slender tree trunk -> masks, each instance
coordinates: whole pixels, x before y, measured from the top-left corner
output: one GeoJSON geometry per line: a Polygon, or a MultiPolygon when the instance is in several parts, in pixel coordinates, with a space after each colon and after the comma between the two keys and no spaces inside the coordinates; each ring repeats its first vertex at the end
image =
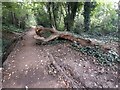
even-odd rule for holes
{"type": "MultiPolygon", "coordinates": [[[[120,32],[120,0],[118,3],[118,9],[119,7],[118,12],[118,32],[120,32]]],[[[120,39],[120,35],[118,35],[119,37],[120,39]]]]}
{"type": "Polygon", "coordinates": [[[25,18],[27,17],[23,17],[22,20],[22,27],[20,28],[25,29],[25,18]]]}
{"type": "Polygon", "coordinates": [[[10,11],[10,18],[9,16],[11,24],[15,26],[15,19],[14,12],[10,11]]]}
{"type": "Polygon", "coordinates": [[[16,26],[16,24],[15,13],[11,11],[10,14],[11,12],[11,18],[10,16],[12,24],[12,25],[16,26]]]}
{"type": "Polygon", "coordinates": [[[70,27],[69,26],[70,20],[69,22],[70,18],[69,19],[70,15],[70,6],[68,1],[66,4],[67,8],[66,13],[66,17],[64,18],[65,28],[66,29],[68,30],[66,31],[70,31],[70,27]]]}
{"type": "Polygon", "coordinates": [[[74,21],[78,7],[79,6],[78,2],[69,2],[65,5],[67,5],[67,12],[65,13],[67,13],[65,18],[64,19],[65,27],[67,30],[68,31],[74,30],[73,29],[74,21]]]}
{"type": "Polygon", "coordinates": [[[19,24],[19,21],[15,13],[14,14],[15,22],[15,26],[18,27],[19,27],[18,22],[19,24]]]}
{"type": "Polygon", "coordinates": [[[21,22],[22,21],[18,20],[18,27],[21,28],[21,22]]]}
{"type": "MultiPolygon", "coordinates": [[[[120,0],[119,0],[118,5],[118,40],[119,38],[120,39],[120,34],[119,36],[120,30],[120,0]]],[[[119,44],[120,40],[119,41],[118,44],[118,51],[120,55],[120,42],[119,44]]],[[[120,63],[118,63],[118,68],[120,68],[120,63]]],[[[118,75],[120,75],[120,70],[118,70],[118,75]]],[[[118,78],[120,81],[120,76],[118,78]]],[[[117,85],[120,86],[120,83],[117,85]]]]}
{"type": "Polygon", "coordinates": [[[13,16],[13,12],[11,10],[10,15],[10,20],[12,24],[14,24],[13,19],[14,21],[13,16]]]}
{"type": "Polygon", "coordinates": [[[74,22],[74,21],[78,7],[79,7],[79,3],[77,2],[73,2],[75,3],[71,3],[71,17],[70,15],[71,20],[70,18],[71,22],[70,25],[70,29],[73,30],[74,22]]]}
{"type": "Polygon", "coordinates": [[[47,4],[48,14],[49,14],[50,26],[52,26],[52,22],[51,9],[51,2],[48,2],[47,4]]]}
{"type": "Polygon", "coordinates": [[[55,3],[53,1],[52,6],[52,10],[53,20],[53,24],[56,29],[57,27],[57,25],[56,14],[57,13],[55,9],[55,3]]]}
{"type": "Polygon", "coordinates": [[[85,31],[89,31],[90,27],[90,11],[91,13],[90,5],[91,3],[86,1],[85,3],[84,1],[84,27],[85,31]]]}

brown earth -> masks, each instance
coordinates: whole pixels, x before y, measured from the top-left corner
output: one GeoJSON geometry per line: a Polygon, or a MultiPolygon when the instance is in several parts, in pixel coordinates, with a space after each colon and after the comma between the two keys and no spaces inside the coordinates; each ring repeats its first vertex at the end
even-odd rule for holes
{"type": "Polygon", "coordinates": [[[23,38],[23,40],[18,42],[16,46],[13,51],[12,51],[3,65],[3,83],[3,88],[26,88],[24,87],[33,88],[66,88],[70,87],[79,88],[118,88],[117,71],[109,67],[103,67],[97,64],[96,63],[96,59],[90,56],[81,53],[74,50],[69,47],[69,43],[65,43],[54,45],[38,45],[37,46],[36,41],[33,37],[35,35],[35,31],[32,29],[30,29],[23,38]]]}

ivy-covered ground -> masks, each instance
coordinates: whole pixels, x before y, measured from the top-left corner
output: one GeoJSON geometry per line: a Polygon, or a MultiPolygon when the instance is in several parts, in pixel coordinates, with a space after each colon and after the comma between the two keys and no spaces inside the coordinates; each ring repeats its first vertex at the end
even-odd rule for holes
{"type": "Polygon", "coordinates": [[[79,43],[75,42],[70,42],[66,40],[60,39],[56,39],[45,44],[54,45],[59,43],[63,43],[68,42],[70,43],[70,48],[74,49],[75,50],[84,54],[86,54],[90,56],[95,57],[97,59],[98,63],[104,66],[110,66],[114,67],[115,65],[115,68],[118,68],[118,66],[116,66],[120,61],[119,50],[118,52],[119,48],[119,43],[118,39],[119,40],[117,35],[113,35],[112,37],[112,35],[102,36],[98,36],[84,33],[79,36],[83,38],[89,39],[94,42],[99,44],[93,47],[89,46],[81,46],[79,43]],[[102,50],[100,46],[100,45],[107,46],[109,49],[110,47],[110,50],[105,52],[105,51],[102,50]]]}

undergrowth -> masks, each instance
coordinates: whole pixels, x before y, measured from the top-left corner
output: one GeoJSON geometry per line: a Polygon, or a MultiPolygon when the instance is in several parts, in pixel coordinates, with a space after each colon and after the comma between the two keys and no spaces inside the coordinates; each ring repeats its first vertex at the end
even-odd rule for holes
{"type": "MultiPolygon", "coordinates": [[[[120,57],[115,51],[111,50],[105,53],[102,49],[101,51],[101,48],[98,46],[90,47],[92,46],[80,46],[80,44],[75,43],[71,43],[71,46],[69,46],[73,49],[83,53],[84,54],[88,54],[86,55],[92,56],[96,58],[98,60],[99,64],[104,65],[111,66],[116,63],[119,63],[120,61],[120,57]]],[[[55,45],[59,43],[63,43],[68,42],[68,40],[64,40],[60,39],[62,40],[56,39],[55,40],[48,42],[45,44],[54,45],[55,45]]]]}
{"type": "Polygon", "coordinates": [[[2,25],[2,30],[7,30],[5,31],[13,32],[22,33],[23,31],[23,29],[17,28],[15,26],[11,25],[2,25]]]}
{"type": "Polygon", "coordinates": [[[120,62],[120,57],[115,51],[111,50],[105,53],[105,52],[102,51],[104,50],[100,50],[102,49],[98,46],[93,47],[89,46],[84,46],[80,47],[78,44],[74,43],[71,44],[72,47],[70,48],[72,48],[83,53],[84,54],[91,55],[89,56],[94,56],[94,57],[98,59],[96,60],[98,60],[100,64],[105,65],[111,66],[115,63],[116,63],[120,62]]]}

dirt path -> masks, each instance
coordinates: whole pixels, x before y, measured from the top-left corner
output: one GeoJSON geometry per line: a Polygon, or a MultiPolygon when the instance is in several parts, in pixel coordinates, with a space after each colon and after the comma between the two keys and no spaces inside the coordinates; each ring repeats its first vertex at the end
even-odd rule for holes
{"type": "Polygon", "coordinates": [[[93,87],[102,87],[106,88],[107,87],[116,88],[118,87],[117,83],[117,72],[112,70],[111,68],[100,67],[100,66],[94,64],[95,58],[79,53],[76,51],[69,48],[69,44],[66,43],[62,44],[58,44],[53,46],[51,45],[38,45],[37,46],[36,41],[33,37],[34,33],[35,34],[34,30],[30,29],[23,38],[23,40],[17,43],[16,47],[14,49],[8,57],[3,66],[3,88],[25,88],[26,86],[29,88],[58,88],[63,87],[61,88],[74,87],[82,88],[93,87]]]}

